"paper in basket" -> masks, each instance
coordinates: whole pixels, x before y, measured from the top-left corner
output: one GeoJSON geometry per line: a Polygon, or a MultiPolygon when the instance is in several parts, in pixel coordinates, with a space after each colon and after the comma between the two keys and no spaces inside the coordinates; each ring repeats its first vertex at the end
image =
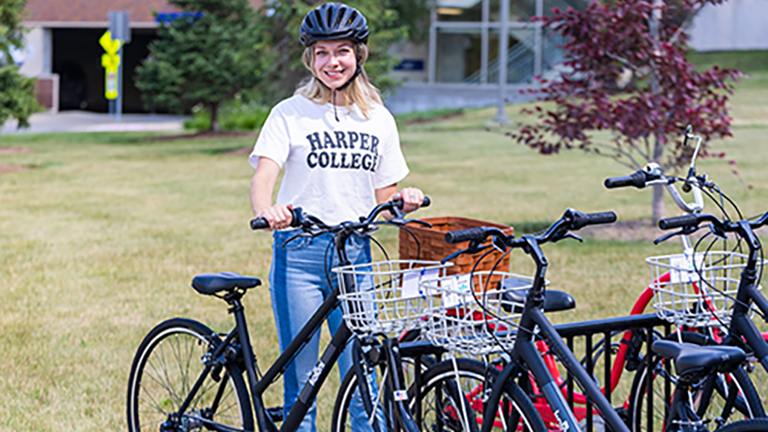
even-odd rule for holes
{"type": "MultiPolygon", "coordinates": [[[[700,279],[699,275],[696,273],[692,257],[688,254],[683,254],[670,257],[670,283],[676,283],[680,282],[685,283],[698,283],[700,279]]],[[[703,256],[700,256],[698,267],[698,268],[702,268],[703,260],[703,256]]]]}
{"type": "Polygon", "coordinates": [[[432,279],[435,279],[439,277],[441,268],[423,268],[418,272],[410,272],[403,275],[401,295],[406,298],[416,297],[420,296],[423,297],[425,296],[420,287],[421,282],[432,279]]]}
{"type": "Polygon", "coordinates": [[[443,307],[463,306],[463,300],[466,296],[466,293],[471,292],[471,274],[462,274],[460,275],[454,275],[454,277],[443,279],[444,288],[446,288],[443,295],[443,307]]]}

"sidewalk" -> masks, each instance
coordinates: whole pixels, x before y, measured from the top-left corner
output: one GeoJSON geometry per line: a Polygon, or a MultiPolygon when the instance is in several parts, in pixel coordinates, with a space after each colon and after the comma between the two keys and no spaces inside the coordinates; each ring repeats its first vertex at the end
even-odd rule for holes
{"type": "Polygon", "coordinates": [[[34,114],[30,118],[30,127],[26,129],[16,129],[17,122],[14,118],[6,122],[2,128],[1,135],[14,134],[46,133],[57,132],[107,132],[126,131],[179,132],[183,130],[183,121],[189,117],[185,116],[157,114],[122,114],[120,123],[115,123],[115,117],[107,114],[82,111],[62,111],[55,114],[48,112],[34,114]]]}

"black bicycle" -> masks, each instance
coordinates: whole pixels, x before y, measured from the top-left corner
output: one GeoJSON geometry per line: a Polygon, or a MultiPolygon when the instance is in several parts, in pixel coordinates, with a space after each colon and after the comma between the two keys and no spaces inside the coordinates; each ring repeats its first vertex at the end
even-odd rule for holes
{"type": "MultiPolygon", "coordinates": [[[[339,356],[353,336],[349,326],[342,324],[324,351],[294,406],[285,416],[281,407],[271,408],[265,406],[262,395],[270,385],[276,382],[293,358],[321,327],[329,314],[340,305],[338,286],[320,307],[294,340],[263,375],[260,370],[250,340],[242,299],[249,290],[262,284],[259,279],[234,273],[199,274],[192,280],[192,287],[200,294],[224,299],[235,320],[235,327],[226,334],[218,334],[202,323],[184,318],[170,319],[159,324],[144,338],[133,361],[128,384],[127,411],[129,431],[151,430],[170,431],[210,430],[226,432],[239,431],[293,431],[297,429],[339,356]]],[[[350,265],[345,250],[346,241],[353,235],[370,235],[381,223],[402,226],[413,220],[404,220],[401,200],[379,204],[369,215],[359,221],[328,225],[298,209],[294,209],[292,226],[299,228],[293,238],[319,235],[328,231],[335,234],[335,250],[342,267],[350,265]],[[396,216],[388,220],[377,221],[378,215],[387,211],[396,216]]],[[[390,404],[384,425],[371,421],[373,430],[380,431],[392,430],[391,425],[396,424],[404,430],[413,430],[406,398],[398,396],[407,393],[402,374],[390,373],[381,388],[390,404]]],[[[396,344],[391,341],[376,351],[392,371],[402,370],[396,344]]],[[[373,420],[377,411],[372,401],[371,393],[380,389],[364,387],[367,379],[358,380],[366,410],[373,420]]],[[[354,310],[368,299],[364,296],[344,314],[352,314],[354,323],[367,316],[368,309],[354,310]]],[[[340,285],[348,287],[348,293],[354,293],[356,285],[361,282],[350,273],[340,274],[340,285]]],[[[436,350],[426,344],[418,344],[410,349],[415,355],[433,355],[436,350]]],[[[356,359],[369,358],[374,351],[370,349],[364,350],[357,341],[353,353],[356,359]]],[[[268,224],[261,218],[251,221],[252,229],[267,228],[268,224]]],[[[352,372],[367,377],[370,371],[360,366],[360,360],[352,372]]],[[[408,272],[399,268],[394,272],[401,276],[408,272]]],[[[397,284],[397,278],[390,278],[389,284],[397,284]]]]}
{"type": "MultiPolygon", "coordinates": [[[[505,250],[520,248],[536,262],[536,271],[532,285],[523,289],[506,287],[504,283],[480,285],[470,284],[470,290],[458,290],[451,284],[428,282],[440,296],[440,302],[447,305],[444,310],[453,308],[466,311],[468,305],[477,304],[482,310],[483,323],[478,323],[476,317],[456,323],[452,327],[441,324],[430,330],[436,342],[446,341],[447,345],[474,344],[500,346],[507,357],[507,363],[493,385],[493,392],[488,396],[482,423],[482,431],[490,431],[499,418],[502,389],[511,381],[519,381],[521,387],[529,389],[532,377],[554,414],[559,430],[574,430],[581,427],[559,387],[554,381],[534,342],[538,340],[546,341],[588,396],[606,426],[617,431],[629,430],[624,420],[617,413],[553,326],[544,315],[545,278],[548,262],[539,245],[576,236],[570,232],[591,224],[612,222],[616,218],[612,212],[589,215],[570,210],[541,235],[526,235],[519,239],[510,238],[495,228],[477,228],[446,234],[446,240],[450,242],[466,241],[483,242],[491,236],[495,246],[505,250]],[[456,298],[445,299],[452,295],[464,296],[457,302],[456,298]]],[[[705,424],[697,415],[689,398],[691,385],[697,384],[702,376],[720,373],[729,373],[739,369],[745,358],[744,351],[734,347],[691,347],[668,341],[660,341],[653,345],[653,351],[662,356],[672,359],[681,378],[676,385],[676,396],[670,408],[677,415],[669,417],[666,430],[707,431],[705,424]]],[[[735,422],[717,430],[725,431],[744,430],[767,430],[768,418],[735,422]]],[[[733,404],[735,397],[728,401],[733,404]]]]}

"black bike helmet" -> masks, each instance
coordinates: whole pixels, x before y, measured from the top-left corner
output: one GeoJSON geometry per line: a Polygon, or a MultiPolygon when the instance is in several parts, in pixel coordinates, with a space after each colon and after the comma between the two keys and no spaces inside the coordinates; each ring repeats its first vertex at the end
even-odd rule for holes
{"type": "Polygon", "coordinates": [[[301,42],[307,48],[317,41],[345,39],[349,39],[355,43],[364,43],[368,40],[369,30],[365,17],[356,9],[341,3],[326,3],[311,11],[306,15],[300,27],[301,42]]]}

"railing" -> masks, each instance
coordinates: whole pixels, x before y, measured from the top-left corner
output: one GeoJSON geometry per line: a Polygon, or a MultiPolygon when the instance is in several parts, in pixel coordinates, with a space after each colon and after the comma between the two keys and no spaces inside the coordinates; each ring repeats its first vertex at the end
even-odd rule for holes
{"type": "MultiPolygon", "coordinates": [[[[614,395],[611,390],[613,386],[612,371],[614,360],[611,345],[624,339],[624,332],[631,330],[638,334],[638,342],[642,342],[640,354],[646,359],[650,353],[650,346],[655,335],[669,335],[672,328],[668,322],[661,319],[655,314],[645,314],[559,325],[555,326],[558,332],[577,356],[583,358],[582,363],[589,374],[600,381],[600,386],[604,388],[604,394],[613,406],[621,410],[628,396],[637,364],[634,364],[631,371],[627,371],[628,362],[625,366],[621,379],[622,385],[621,390],[614,395]],[[574,350],[576,346],[583,347],[585,355],[581,356],[574,350]],[[601,349],[596,348],[596,339],[602,343],[601,349]],[[596,371],[596,366],[602,359],[602,365],[596,371]]],[[[585,431],[603,430],[595,424],[593,413],[593,406],[588,400],[585,407],[586,417],[585,431]]],[[[575,381],[570,374],[566,374],[566,381],[567,399],[570,407],[574,408],[575,381]]],[[[665,386],[665,400],[670,400],[671,389],[665,386]]],[[[649,425],[653,419],[649,417],[646,421],[649,425]]],[[[648,394],[651,398],[656,395],[648,394]]],[[[652,430],[649,426],[646,430],[652,430]]]]}

